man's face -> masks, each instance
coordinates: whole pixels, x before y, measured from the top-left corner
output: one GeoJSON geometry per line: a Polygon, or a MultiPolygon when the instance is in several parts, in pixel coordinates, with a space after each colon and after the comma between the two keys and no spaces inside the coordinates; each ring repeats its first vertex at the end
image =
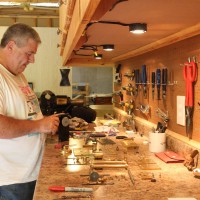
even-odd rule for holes
{"type": "Polygon", "coordinates": [[[28,64],[30,63],[34,63],[34,57],[37,51],[38,44],[33,40],[31,39],[29,39],[26,45],[22,47],[18,47],[14,41],[11,41],[11,45],[12,49],[10,53],[11,58],[9,58],[9,66],[7,66],[8,70],[15,75],[22,73],[25,69],[28,64]]]}

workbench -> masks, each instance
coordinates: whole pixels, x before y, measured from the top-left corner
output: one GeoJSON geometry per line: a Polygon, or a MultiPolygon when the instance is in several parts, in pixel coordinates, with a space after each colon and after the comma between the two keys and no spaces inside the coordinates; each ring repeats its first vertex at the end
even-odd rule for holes
{"type": "MultiPolygon", "coordinates": [[[[126,161],[129,167],[125,168],[103,168],[93,169],[100,175],[106,177],[105,184],[99,185],[83,185],[89,183],[90,183],[88,174],[91,172],[90,162],[91,163],[90,157],[88,164],[72,164],[75,163],[71,157],[71,151],[55,148],[57,142],[57,138],[50,142],[46,143],[44,155],[42,164],[34,195],[34,200],[59,200],[63,196],[77,196],[82,195],[86,197],[86,195],[92,195],[94,198],[70,198],[73,199],[118,200],[166,200],[169,198],[192,198],[200,199],[200,191],[199,193],[200,179],[194,177],[192,172],[187,170],[183,163],[167,164],[156,157],[154,153],[149,152],[148,140],[149,139],[136,133],[133,141],[136,146],[126,145],[127,143],[122,139],[118,139],[114,136],[107,136],[106,138],[116,142],[113,144],[104,144],[97,142],[99,145],[98,150],[103,152],[103,160],[109,161],[126,161]],[[47,190],[51,186],[56,186],[93,188],[93,192],[55,192],[47,190]],[[132,182],[130,177],[128,172],[130,172],[132,176],[132,182]]],[[[74,142],[79,142],[79,145],[84,143],[86,139],[80,138],[70,139],[74,142]]],[[[117,135],[124,134],[124,133],[121,132],[117,135]]],[[[131,138],[128,142],[131,144],[131,138]]]]}

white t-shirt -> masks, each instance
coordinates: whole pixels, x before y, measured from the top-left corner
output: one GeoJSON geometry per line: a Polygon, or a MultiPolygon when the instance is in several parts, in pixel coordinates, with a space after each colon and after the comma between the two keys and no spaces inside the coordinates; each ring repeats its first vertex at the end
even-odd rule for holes
{"type": "MultiPolygon", "coordinates": [[[[37,179],[41,163],[45,139],[45,135],[42,133],[33,133],[24,136],[11,139],[0,139],[0,185],[6,185],[18,183],[23,183],[32,181],[37,179]]],[[[12,117],[18,119],[24,119],[35,120],[40,119],[43,117],[40,109],[38,100],[36,96],[29,86],[23,74],[18,75],[16,76],[10,73],[7,69],[0,65],[0,114],[12,117]]]]}

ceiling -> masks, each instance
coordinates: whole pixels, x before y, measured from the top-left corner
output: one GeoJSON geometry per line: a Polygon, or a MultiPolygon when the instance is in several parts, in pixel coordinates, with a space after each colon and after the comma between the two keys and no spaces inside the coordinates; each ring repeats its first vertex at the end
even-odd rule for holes
{"type": "MultiPolygon", "coordinates": [[[[173,0],[169,1],[157,0],[87,0],[32,0],[28,1],[22,0],[15,0],[14,2],[22,3],[25,2],[31,3],[52,2],[67,4],[73,4],[73,12],[67,12],[73,15],[67,18],[71,20],[70,24],[65,32],[67,35],[65,36],[66,40],[63,49],[71,42],[71,46],[61,54],[64,58],[63,61],[63,65],[78,66],[84,65],[89,66],[101,65],[110,66],[119,61],[145,53],[153,50],[193,36],[200,34],[200,11],[199,13],[200,0],[173,0]],[[79,25],[78,31],[74,34],[72,31],[77,23],[73,20],[73,16],[77,14],[76,4],[83,4],[90,1],[91,2],[90,7],[95,7],[94,14],[89,18],[86,11],[85,17],[79,25]],[[147,32],[141,35],[135,35],[129,32],[128,26],[122,26],[114,24],[110,24],[94,23],[85,30],[89,22],[105,21],[118,22],[126,24],[133,23],[147,23],[147,32]],[[93,57],[93,51],[83,50],[79,50],[82,45],[101,45],[103,44],[115,44],[115,50],[111,52],[107,52],[103,51],[102,47],[98,47],[98,53],[103,54],[103,60],[95,60],[93,57]],[[87,54],[79,56],[74,54],[74,49],[79,54],[87,54]],[[93,5],[103,3],[98,7],[93,5]],[[82,39],[83,34],[85,32],[84,39],[82,39]],[[69,39],[70,32],[72,32],[71,36],[69,39]]],[[[22,6],[4,7],[0,6],[0,26],[8,26],[16,22],[23,22],[35,27],[59,27],[60,20],[64,20],[59,16],[60,9],[56,8],[43,8],[35,6],[32,11],[25,11],[22,6]]],[[[91,8],[87,10],[91,11],[91,8]]]]}
{"type": "Polygon", "coordinates": [[[52,3],[58,3],[58,0],[13,0],[15,1],[10,0],[6,1],[7,0],[0,0],[0,3],[5,2],[12,2],[12,5],[6,6],[4,6],[0,5],[0,25],[3,26],[8,26],[16,22],[23,22],[35,27],[59,27],[59,8],[57,7],[45,7],[39,6],[38,2],[39,3],[45,3],[43,2],[52,3]],[[26,4],[28,7],[29,3],[31,10],[27,9],[26,4]],[[34,3],[34,5],[31,4],[34,3]]]}
{"type": "MultiPolygon", "coordinates": [[[[70,56],[65,59],[64,64],[73,66],[74,65],[109,65],[119,61],[162,47],[195,35],[200,34],[200,11],[199,13],[200,0],[174,0],[170,1],[154,0],[115,0],[115,4],[112,5],[105,14],[97,20],[106,21],[119,22],[127,24],[132,23],[147,23],[147,32],[141,35],[135,35],[129,32],[128,27],[112,24],[95,23],[88,27],[86,31],[86,40],[77,46],[78,42],[76,41],[73,49],[69,49],[70,56]],[[103,53],[103,59],[100,61],[96,61],[91,55],[93,51],[83,50],[75,51],[79,54],[88,54],[88,56],[79,56],[74,54],[74,49],[78,50],[81,45],[100,45],[104,44],[115,44],[115,50],[111,52],[104,52],[101,47],[98,47],[98,53],[103,53]]],[[[85,23],[84,19],[82,23],[85,23]]]]}

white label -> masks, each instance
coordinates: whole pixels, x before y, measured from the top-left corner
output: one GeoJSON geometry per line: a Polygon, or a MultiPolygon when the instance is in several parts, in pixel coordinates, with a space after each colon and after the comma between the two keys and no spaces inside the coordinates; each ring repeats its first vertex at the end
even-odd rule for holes
{"type": "Polygon", "coordinates": [[[185,96],[177,96],[177,124],[179,124],[183,126],[185,126],[185,96]]]}

